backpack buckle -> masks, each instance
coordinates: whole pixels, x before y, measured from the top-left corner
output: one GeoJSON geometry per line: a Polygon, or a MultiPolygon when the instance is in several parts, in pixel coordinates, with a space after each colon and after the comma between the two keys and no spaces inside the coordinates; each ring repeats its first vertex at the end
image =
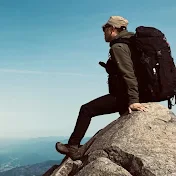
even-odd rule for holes
{"type": "Polygon", "coordinates": [[[157,53],[157,58],[161,58],[162,57],[162,53],[161,50],[159,50],[155,53],[157,53]]]}
{"type": "Polygon", "coordinates": [[[176,105],[176,90],[174,90],[174,94],[173,97],[169,97],[168,102],[168,108],[171,109],[172,109],[172,106],[176,105]],[[172,102],[175,97],[175,104],[172,104],[172,102]]]}

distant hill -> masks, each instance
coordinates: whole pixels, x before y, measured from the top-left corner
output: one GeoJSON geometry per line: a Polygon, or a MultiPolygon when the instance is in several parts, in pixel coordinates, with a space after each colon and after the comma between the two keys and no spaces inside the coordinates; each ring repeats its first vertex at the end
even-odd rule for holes
{"type": "MultiPolygon", "coordinates": [[[[13,140],[3,139],[2,141],[0,138],[0,173],[14,168],[28,165],[32,165],[37,163],[41,163],[46,161],[55,160],[61,160],[65,156],[59,153],[55,150],[55,143],[59,141],[64,142],[62,143],[67,143],[68,139],[68,137],[58,136],[60,137],[45,137],[29,139],[25,139],[19,140],[21,139],[13,140]]],[[[82,143],[84,143],[90,138],[86,138],[84,139],[83,139],[82,143]]]]}
{"type": "Polygon", "coordinates": [[[39,163],[32,165],[18,167],[7,171],[3,172],[0,173],[0,176],[42,176],[42,174],[44,174],[48,169],[52,167],[52,166],[57,164],[58,165],[60,164],[61,160],[57,161],[56,160],[54,161],[50,160],[52,161],[48,161],[40,163],[39,163]]]}
{"type": "Polygon", "coordinates": [[[0,139],[0,147],[1,145],[0,152],[0,172],[1,172],[12,169],[13,168],[23,166],[30,165],[43,162],[50,160],[61,160],[64,156],[58,153],[55,149],[55,143],[58,141],[67,142],[67,140],[62,137],[54,137],[48,138],[40,138],[28,139],[24,140],[10,141],[6,140],[4,144],[0,139]]]}

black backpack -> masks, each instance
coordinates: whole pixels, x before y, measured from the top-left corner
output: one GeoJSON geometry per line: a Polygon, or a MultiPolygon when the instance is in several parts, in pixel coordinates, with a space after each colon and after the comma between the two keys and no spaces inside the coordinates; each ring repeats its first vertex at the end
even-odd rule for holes
{"type": "MultiPolygon", "coordinates": [[[[153,27],[148,27],[140,26],[136,28],[136,34],[130,38],[120,38],[111,42],[110,45],[111,46],[116,43],[124,43],[128,44],[132,54],[132,61],[133,59],[135,73],[138,80],[139,86],[139,91],[141,95],[145,96],[145,100],[147,98],[148,101],[158,102],[168,100],[168,108],[171,109],[173,105],[171,101],[176,95],[176,68],[173,59],[171,55],[171,50],[169,45],[164,34],[159,30],[153,27]]],[[[176,102],[176,97],[175,100],[176,102]]]]}

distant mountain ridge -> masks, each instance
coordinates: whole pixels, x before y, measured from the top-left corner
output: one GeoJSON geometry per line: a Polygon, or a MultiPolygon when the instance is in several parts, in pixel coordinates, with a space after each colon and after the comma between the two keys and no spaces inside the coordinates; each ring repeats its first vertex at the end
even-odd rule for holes
{"type": "Polygon", "coordinates": [[[44,162],[31,165],[23,166],[14,168],[10,170],[4,172],[0,172],[0,176],[42,176],[43,173],[47,171],[50,167],[57,164],[57,165],[61,163],[61,160],[52,160],[44,162]]]}
{"type": "Polygon", "coordinates": [[[23,166],[30,165],[43,162],[50,160],[59,160],[63,158],[63,155],[59,154],[55,149],[55,143],[58,141],[67,142],[68,139],[66,139],[63,137],[45,137],[47,138],[42,138],[26,139],[18,140],[20,139],[14,140],[0,140],[0,172],[6,171],[17,167],[23,166]]]}
{"type": "MultiPolygon", "coordinates": [[[[63,159],[64,155],[63,155],[59,153],[55,150],[55,143],[59,141],[66,143],[68,142],[68,137],[60,136],[58,137],[44,137],[28,139],[4,139],[0,139],[0,176],[1,176],[2,172],[7,172],[5,171],[11,170],[18,167],[18,168],[22,166],[27,167],[26,169],[31,165],[42,163],[48,161],[58,161],[63,159]]],[[[82,139],[82,143],[85,143],[89,138],[89,137],[82,139]]],[[[11,176],[13,175],[8,175],[11,176]]]]}

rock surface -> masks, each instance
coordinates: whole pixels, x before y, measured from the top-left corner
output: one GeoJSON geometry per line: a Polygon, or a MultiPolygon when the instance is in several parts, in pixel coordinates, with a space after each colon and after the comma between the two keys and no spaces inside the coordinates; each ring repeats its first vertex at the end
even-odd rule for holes
{"type": "Polygon", "coordinates": [[[127,115],[122,116],[105,127],[96,134],[82,147],[80,149],[83,155],[80,161],[73,161],[69,158],[64,161],[59,167],[51,176],[60,176],[61,170],[62,167],[66,166],[66,161],[71,163],[69,169],[65,169],[65,175],[62,172],[62,176],[73,176],[71,175],[80,176],[176,176],[176,116],[168,109],[157,103],[143,103],[148,108],[148,112],[141,112],[137,111],[127,115]]]}

